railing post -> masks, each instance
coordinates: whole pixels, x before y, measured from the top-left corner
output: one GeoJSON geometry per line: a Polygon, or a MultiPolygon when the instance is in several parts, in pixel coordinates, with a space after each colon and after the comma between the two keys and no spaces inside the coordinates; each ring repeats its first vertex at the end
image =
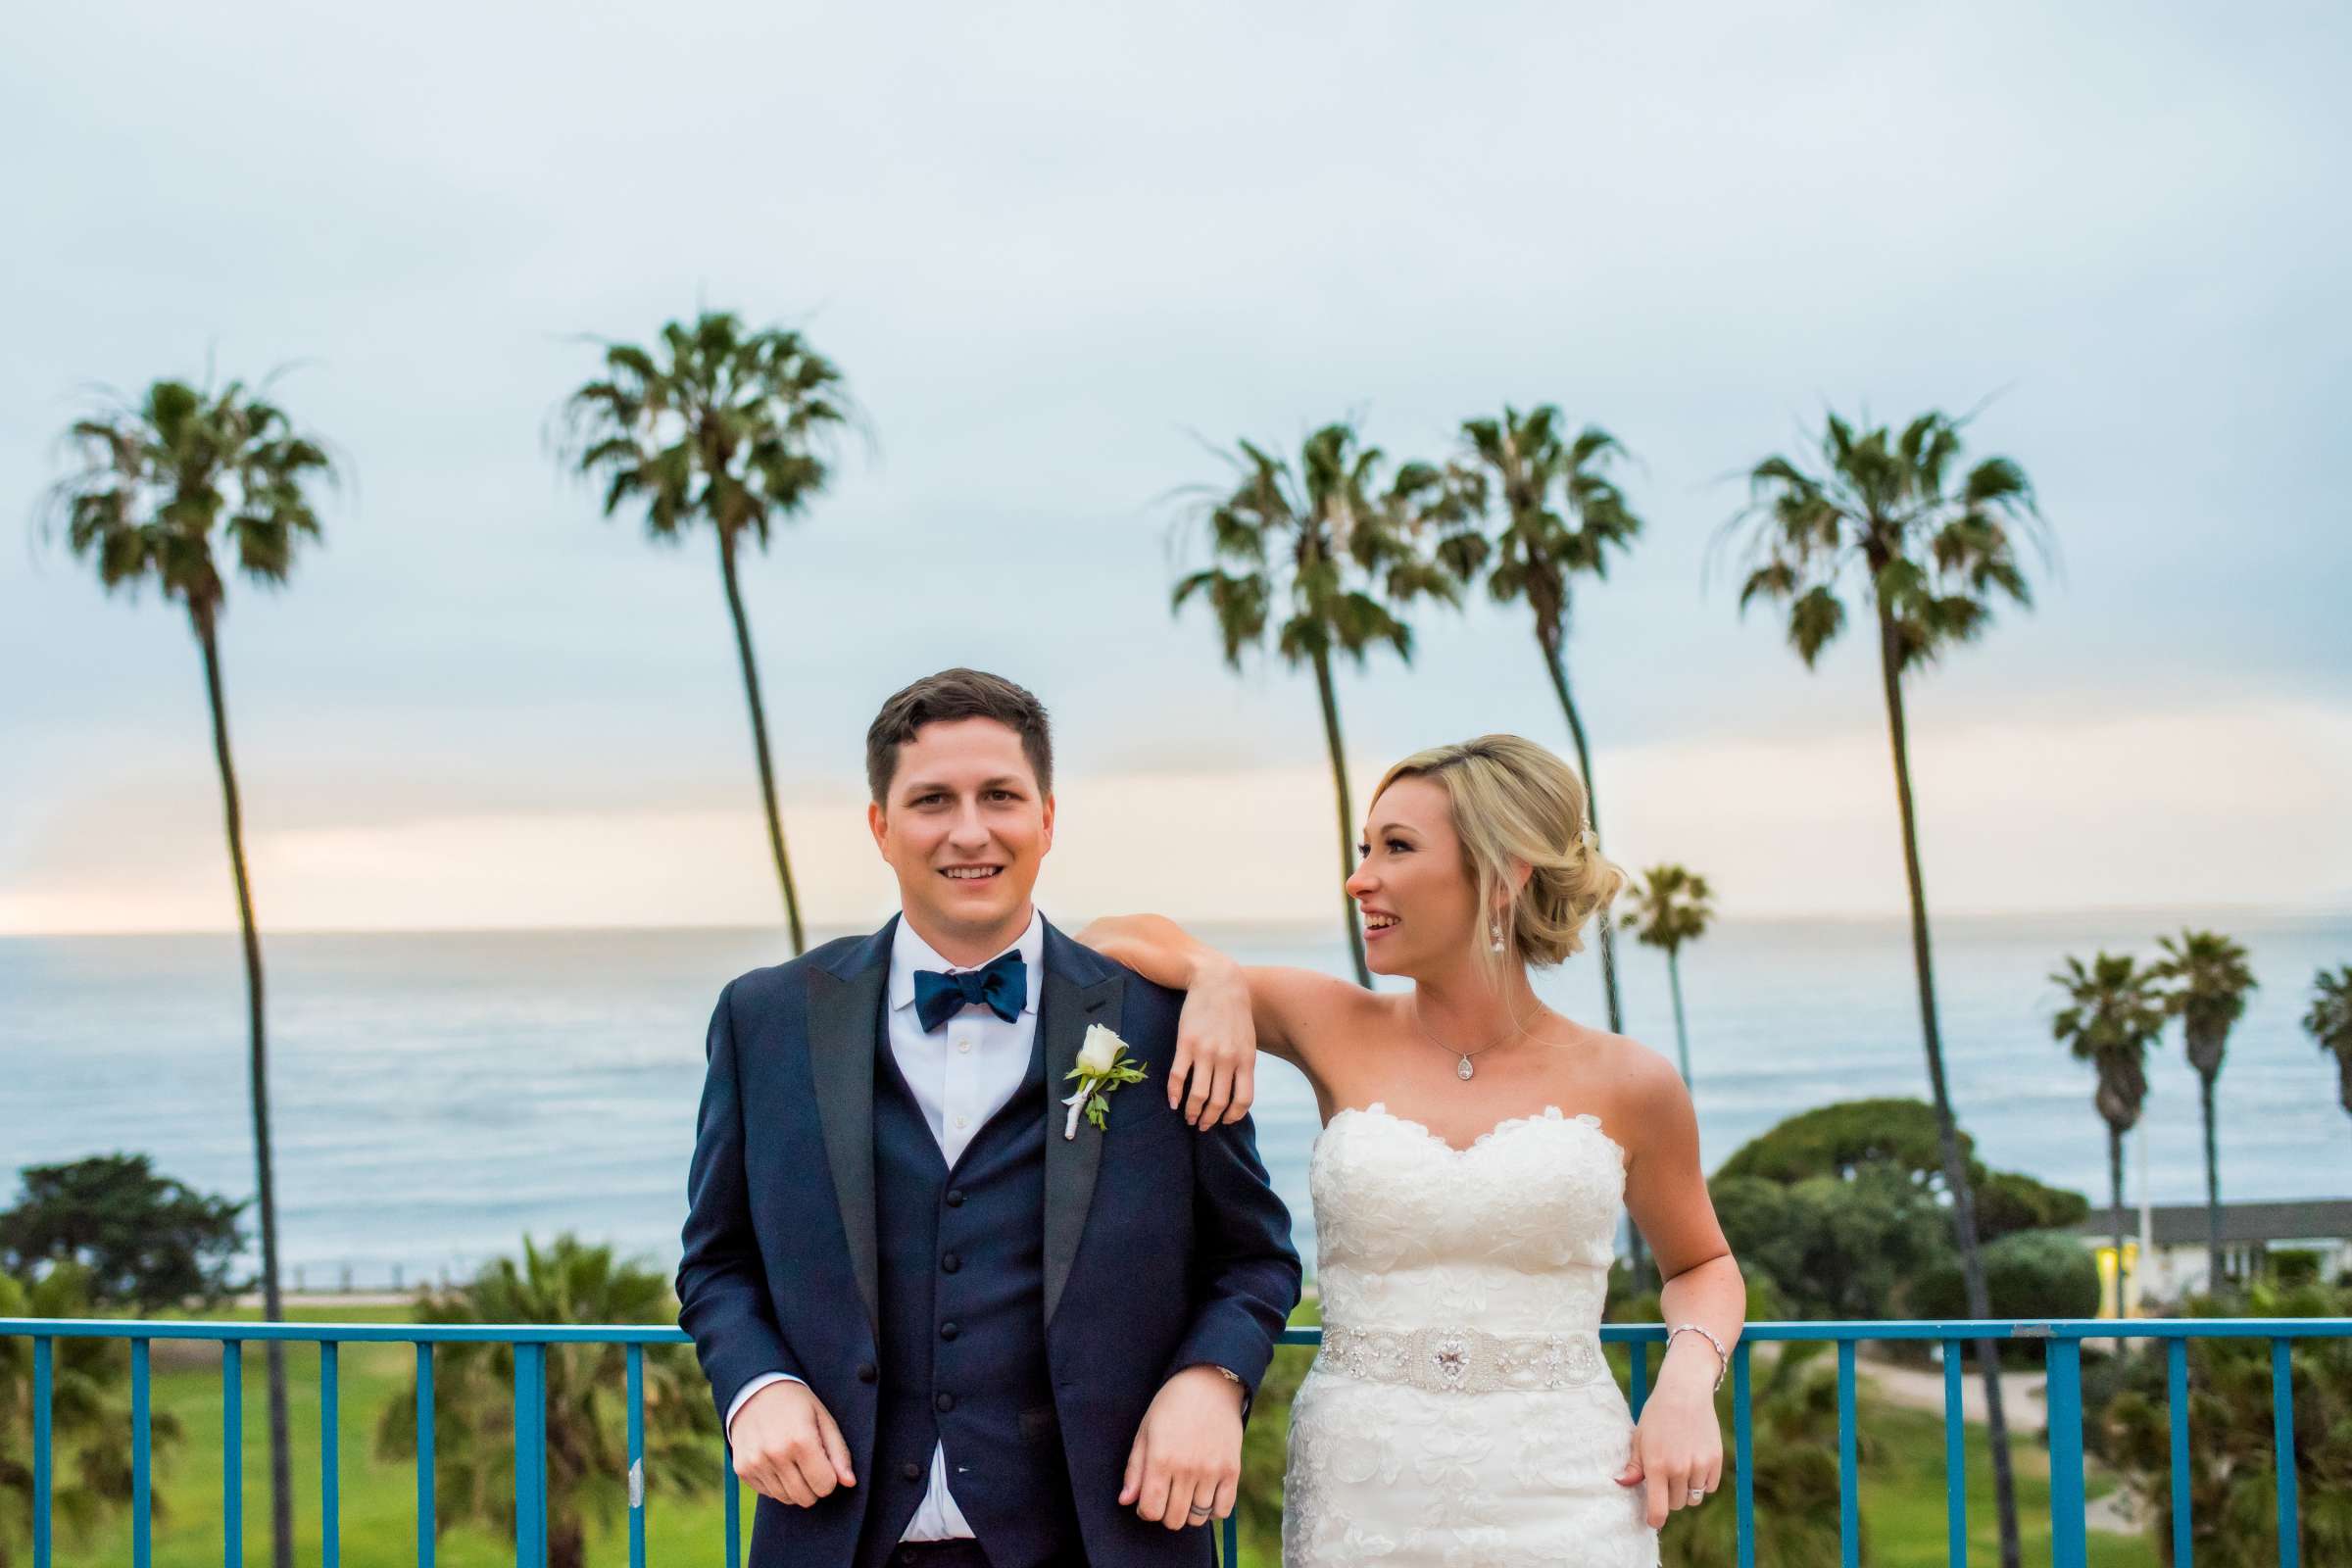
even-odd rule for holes
{"type": "Polygon", "coordinates": [[[534,1344],[516,1344],[514,1356],[515,1519],[517,1568],[546,1568],[545,1464],[545,1346],[534,1344]]]}
{"type": "Polygon", "coordinates": [[[1630,1362],[1630,1410],[1635,1420],[1639,1421],[1646,1400],[1648,1389],[1648,1347],[1646,1341],[1635,1340],[1629,1345],[1630,1362]]]}
{"type": "Polygon", "coordinates": [[[322,1568],[339,1568],[339,1394],[337,1347],[333,1341],[319,1341],[322,1568]]]}
{"type": "Polygon", "coordinates": [[[740,1482],[733,1470],[731,1444],[722,1442],[722,1489],[724,1496],[724,1547],[726,1568],[738,1568],[741,1563],[740,1519],[740,1482]]]}
{"type": "Polygon", "coordinates": [[[644,1460],[643,1346],[631,1344],[626,1351],[626,1384],[629,1533],[631,1568],[646,1568],[646,1500],[644,1460]]]}
{"type": "Polygon", "coordinates": [[[2274,1424],[2277,1472],[2277,1503],[2280,1568],[2300,1568],[2299,1519],[2291,1372],[2291,1340],[2283,1335],[2272,1338],[2274,1424]]]}
{"type": "Polygon", "coordinates": [[[221,1341],[223,1416],[222,1421],[222,1481],[223,1561],[229,1564],[243,1564],[242,1480],[242,1398],[243,1391],[242,1341],[233,1340],[221,1341]]]}
{"type": "Polygon", "coordinates": [[[2193,1568],[2193,1533],[2190,1462],[2188,1444],[2188,1410],[2186,1340],[2175,1337],[2166,1344],[2173,1533],[2173,1568],[2193,1568]]]}
{"type": "Polygon", "coordinates": [[[2087,1568],[2081,1376],[2081,1340],[2073,1335],[2061,1335],[2048,1341],[2046,1391],[2050,1467],[2049,1504],[2051,1515],[2053,1568],[2087,1568]]]}
{"type": "Polygon", "coordinates": [[[1942,1341],[1947,1533],[1947,1562],[1950,1568],[1967,1568],[1966,1434],[1964,1402],[1965,1342],[1954,1339],[1942,1341]]]}
{"type": "Polygon", "coordinates": [[[436,1445],[434,1367],[430,1342],[419,1342],[415,1346],[416,1365],[416,1560],[419,1568],[433,1568],[437,1549],[436,1445]]]}
{"type": "Polygon", "coordinates": [[[135,1338],[131,1340],[133,1499],[133,1568],[148,1568],[152,1560],[151,1436],[150,1345],[146,1339],[135,1338]]]}
{"type": "Polygon", "coordinates": [[[1844,1568],[1860,1568],[1855,1375],[1856,1341],[1842,1337],[1837,1341],[1837,1392],[1838,1423],[1839,1509],[1840,1560],[1844,1568]]]}
{"type": "Polygon", "coordinates": [[[1755,1568],[1757,1545],[1753,1504],[1752,1445],[1751,1348],[1743,1337],[1733,1351],[1736,1514],[1738,1568],[1755,1568]]]}
{"type": "Polygon", "coordinates": [[[33,1568],[51,1568],[52,1535],[52,1471],[53,1340],[37,1336],[33,1340],[33,1449],[32,1548],[33,1568]]]}

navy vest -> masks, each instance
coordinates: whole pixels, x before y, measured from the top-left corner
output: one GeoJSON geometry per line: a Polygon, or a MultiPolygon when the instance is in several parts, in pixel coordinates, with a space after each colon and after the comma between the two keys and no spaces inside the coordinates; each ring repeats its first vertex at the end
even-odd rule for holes
{"type": "Polygon", "coordinates": [[[871,1488],[857,1561],[865,1568],[885,1563],[925,1494],[935,1445],[944,1444],[951,1491],[994,1568],[1031,1568],[1075,1548],[1078,1537],[1047,1359],[1043,1299],[1043,1230],[1046,1096],[1041,1030],[1024,1080],[1009,1102],[973,1138],[951,1172],[883,1038],[877,1039],[874,1142],[880,1332],[880,1380],[873,1463],[861,1482],[871,1488]]]}

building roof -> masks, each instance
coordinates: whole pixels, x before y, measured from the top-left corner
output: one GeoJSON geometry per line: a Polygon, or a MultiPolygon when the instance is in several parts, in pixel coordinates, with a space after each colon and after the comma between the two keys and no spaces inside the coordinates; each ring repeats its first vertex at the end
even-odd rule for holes
{"type": "MultiPolygon", "coordinates": [[[[2352,1241],[2352,1199],[2277,1201],[2226,1202],[2221,1205],[2221,1237],[2225,1244],[2329,1240],[2352,1241]]],[[[2207,1239],[2207,1210],[2203,1203],[2150,1205],[2152,1240],[2159,1247],[2203,1245],[2207,1239]]],[[[2078,1234],[2090,1241],[2113,1236],[2113,1209],[2098,1206],[2078,1229],[2078,1234]]],[[[2128,1241],[2138,1236],[2139,1212],[2135,1206],[2125,1208],[2123,1230],[2128,1241]]]]}

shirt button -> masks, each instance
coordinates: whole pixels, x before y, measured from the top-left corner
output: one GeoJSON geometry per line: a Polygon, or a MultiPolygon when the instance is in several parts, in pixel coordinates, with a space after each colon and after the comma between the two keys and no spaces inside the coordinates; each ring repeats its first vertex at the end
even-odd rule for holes
{"type": "Polygon", "coordinates": [[[941,1262],[943,1273],[954,1274],[959,1269],[960,1261],[958,1254],[951,1251],[944,1255],[941,1262]]]}
{"type": "Polygon", "coordinates": [[[908,1482],[913,1482],[922,1479],[924,1471],[922,1466],[909,1460],[902,1466],[902,1477],[908,1482]]]}
{"type": "Polygon", "coordinates": [[[971,1048],[969,1041],[959,1039],[956,1043],[956,1049],[959,1054],[968,1054],[971,1048]]]}
{"type": "Polygon", "coordinates": [[[968,1119],[965,1115],[958,1114],[954,1119],[954,1123],[956,1128],[960,1130],[968,1127],[968,1119]]]}
{"type": "Polygon", "coordinates": [[[940,1393],[935,1397],[935,1408],[942,1413],[952,1412],[956,1405],[956,1398],[952,1394],[940,1393]]]}

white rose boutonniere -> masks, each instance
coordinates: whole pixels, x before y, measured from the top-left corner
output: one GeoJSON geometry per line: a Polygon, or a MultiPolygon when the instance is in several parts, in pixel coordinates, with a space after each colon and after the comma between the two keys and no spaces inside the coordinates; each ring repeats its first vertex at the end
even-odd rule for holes
{"type": "Polygon", "coordinates": [[[1145,1081],[1147,1074],[1143,1064],[1126,1059],[1128,1045],[1113,1031],[1102,1025],[1091,1025],[1086,1032],[1075,1065],[1064,1077],[1078,1080],[1078,1089],[1062,1102],[1069,1107],[1064,1132],[1065,1141],[1074,1140],[1081,1113],[1097,1129],[1105,1129],[1106,1097],[1121,1085],[1145,1081]]]}

